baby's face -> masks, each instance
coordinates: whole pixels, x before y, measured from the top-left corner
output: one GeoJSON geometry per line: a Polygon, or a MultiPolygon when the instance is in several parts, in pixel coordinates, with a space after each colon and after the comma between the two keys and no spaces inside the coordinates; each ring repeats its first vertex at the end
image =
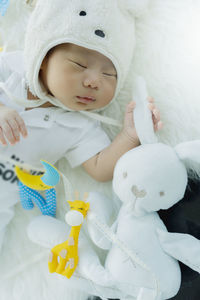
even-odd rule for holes
{"type": "Polygon", "coordinates": [[[115,92],[117,81],[117,75],[115,67],[108,58],[98,52],[72,44],[62,44],[52,49],[43,61],[40,72],[40,78],[48,92],[69,108],[75,110],[91,110],[101,108],[107,105],[112,99],[115,92]]]}

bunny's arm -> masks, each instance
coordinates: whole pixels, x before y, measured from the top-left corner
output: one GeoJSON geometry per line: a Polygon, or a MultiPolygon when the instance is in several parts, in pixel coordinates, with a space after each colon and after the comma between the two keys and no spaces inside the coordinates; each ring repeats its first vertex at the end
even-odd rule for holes
{"type": "Polygon", "coordinates": [[[171,233],[160,230],[157,230],[158,236],[162,247],[164,251],[176,259],[180,261],[191,268],[199,273],[200,273],[200,241],[191,235],[187,234],[177,233],[171,233]]]}
{"type": "Polygon", "coordinates": [[[91,192],[88,197],[88,201],[90,204],[90,211],[88,212],[87,221],[87,227],[88,233],[92,241],[100,248],[107,250],[111,248],[111,242],[105,237],[107,236],[103,232],[103,228],[101,231],[96,224],[96,222],[98,219],[103,223],[110,227],[113,231],[114,232],[118,223],[115,222],[111,225],[113,221],[115,209],[114,210],[114,205],[113,201],[104,195],[101,194],[96,192],[91,192]]]}

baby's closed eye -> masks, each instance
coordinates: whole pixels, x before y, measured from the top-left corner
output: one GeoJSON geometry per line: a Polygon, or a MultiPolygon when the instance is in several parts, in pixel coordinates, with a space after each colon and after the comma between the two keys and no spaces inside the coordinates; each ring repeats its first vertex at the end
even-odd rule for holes
{"type": "Polygon", "coordinates": [[[71,60],[69,61],[71,62],[75,65],[81,68],[87,69],[86,68],[88,67],[83,63],[71,60]]]}

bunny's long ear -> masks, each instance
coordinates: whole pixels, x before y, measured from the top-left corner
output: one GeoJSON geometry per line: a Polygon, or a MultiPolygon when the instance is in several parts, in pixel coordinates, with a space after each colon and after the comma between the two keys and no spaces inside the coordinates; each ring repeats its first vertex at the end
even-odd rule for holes
{"type": "Polygon", "coordinates": [[[188,160],[198,163],[200,163],[200,140],[193,140],[195,141],[191,141],[178,144],[175,148],[175,150],[181,160],[185,161],[188,160]]]}
{"type": "Polygon", "coordinates": [[[134,76],[133,91],[133,99],[136,103],[136,107],[134,111],[134,120],[136,131],[138,135],[141,144],[149,144],[158,142],[157,136],[155,135],[152,118],[152,115],[148,107],[148,102],[147,100],[148,94],[145,81],[142,77],[136,75],[134,76]]]}
{"type": "Polygon", "coordinates": [[[118,0],[119,4],[119,7],[124,11],[129,13],[135,17],[139,17],[140,16],[147,10],[150,0],[118,0]]]}

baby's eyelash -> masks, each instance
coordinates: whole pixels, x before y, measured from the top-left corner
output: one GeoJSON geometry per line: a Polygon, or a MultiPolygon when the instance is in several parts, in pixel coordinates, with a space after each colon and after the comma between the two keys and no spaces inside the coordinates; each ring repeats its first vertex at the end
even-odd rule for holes
{"type": "Polygon", "coordinates": [[[104,73],[102,74],[108,76],[112,77],[116,77],[117,79],[117,75],[115,74],[104,73]]]}
{"type": "Polygon", "coordinates": [[[87,68],[87,67],[77,62],[74,62],[75,64],[83,68],[87,68]]]}

